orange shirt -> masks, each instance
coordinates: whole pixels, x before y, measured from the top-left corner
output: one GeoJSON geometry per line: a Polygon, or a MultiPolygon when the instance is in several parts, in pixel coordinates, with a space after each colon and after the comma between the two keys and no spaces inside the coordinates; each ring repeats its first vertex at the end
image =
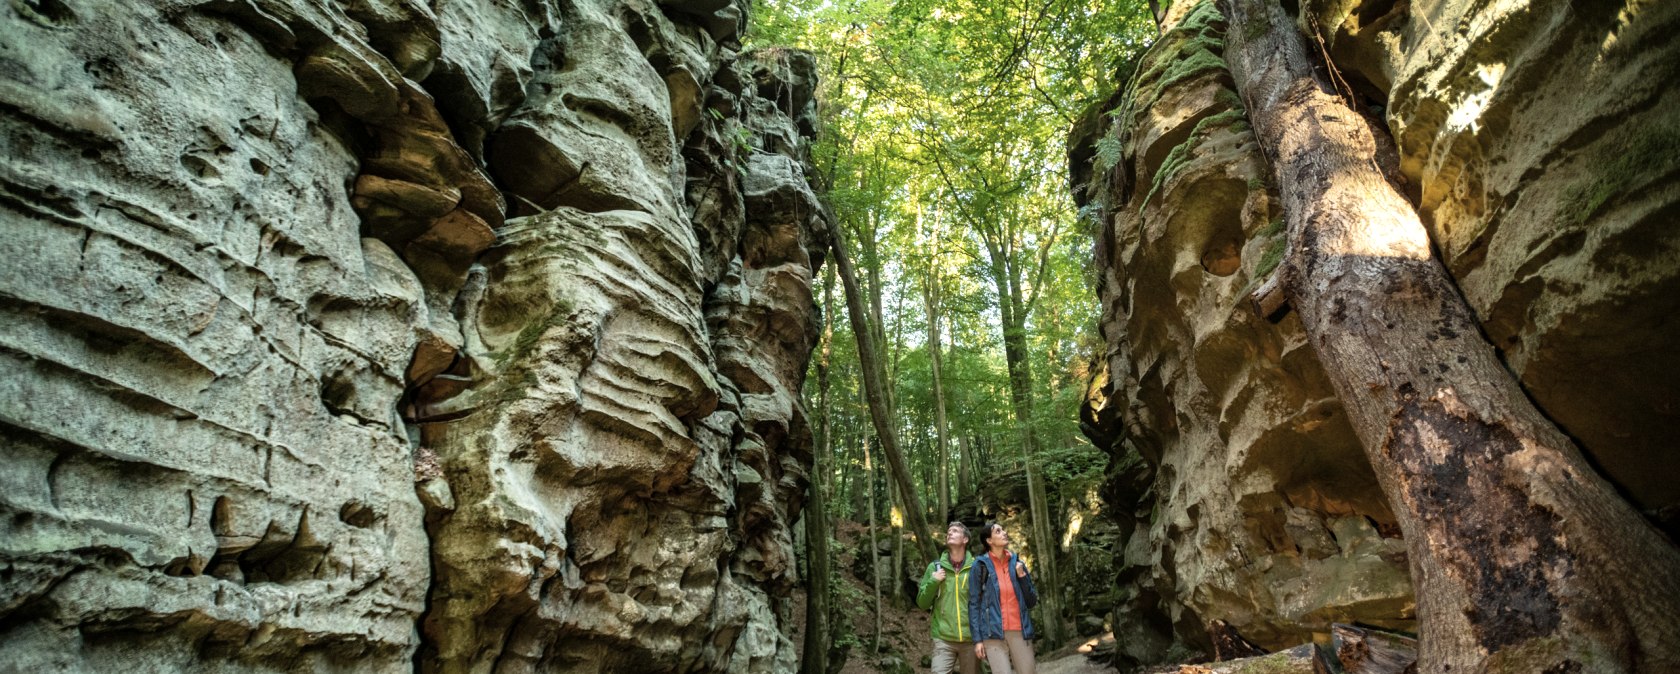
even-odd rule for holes
{"type": "Polygon", "coordinates": [[[992,564],[997,580],[1002,621],[1002,630],[1007,631],[1022,631],[1022,626],[1013,575],[1009,569],[1009,562],[1006,555],[1005,559],[992,558],[992,564]]]}

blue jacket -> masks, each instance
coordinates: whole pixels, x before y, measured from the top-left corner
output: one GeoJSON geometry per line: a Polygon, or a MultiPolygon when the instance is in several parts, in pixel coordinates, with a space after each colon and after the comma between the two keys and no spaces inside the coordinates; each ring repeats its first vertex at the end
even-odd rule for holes
{"type": "MultiPolygon", "coordinates": [[[[970,573],[969,585],[969,616],[974,640],[1003,639],[1002,614],[1000,606],[1000,594],[992,559],[989,553],[975,557],[970,573]]],[[[1030,640],[1036,638],[1028,611],[1037,603],[1037,594],[1030,572],[1023,577],[1010,576],[1014,581],[1016,599],[1021,617],[1023,638],[1030,640]]],[[[1010,553],[1007,568],[1012,570],[1021,563],[1014,553],[1010,553]]]]}

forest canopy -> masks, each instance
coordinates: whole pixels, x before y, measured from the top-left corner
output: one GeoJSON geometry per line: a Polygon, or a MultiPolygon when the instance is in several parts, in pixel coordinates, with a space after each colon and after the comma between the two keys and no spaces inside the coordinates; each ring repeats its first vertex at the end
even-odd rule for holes
{"type": "MultiPolygon", "coordinates": [[[[1019,341],[1037,413],[1030,420],[1046,460],[1060,476],[1090,472],[1101,456],[1080,438],[1074,419],[1101,347],[1092,288],[1089,240],[1068,195],[1064,138],[1083,110],[1113,94],[1118,70],[1150,43],[1156,32],[1145,4],[1065,0],[897,2],[769,0],[754,5],[748,48],[783,46],[809,50],[819,60],[822,130],[813,152],[818,178],[858,267],[892,387],[893,408],[915,469],[932,478],[938,467],[928,325],[938,322],[952,464],[962,438],[977,439],[988,470],[1019,468],[1022,455],[1011,396],[1007,341],[1019,341]]],[[[845,319],[831,312],[834,427],[863,430],[869,426],[859,393],[856,351],[845,319]]],[[[835,470],[862,469],[856,438],[837,438],[835,470]]],[[[930,508],[939,502],[938,479],[919,480],[930,508]]],[[[859,518],[842,486],[834,515],[859,518]]]]}

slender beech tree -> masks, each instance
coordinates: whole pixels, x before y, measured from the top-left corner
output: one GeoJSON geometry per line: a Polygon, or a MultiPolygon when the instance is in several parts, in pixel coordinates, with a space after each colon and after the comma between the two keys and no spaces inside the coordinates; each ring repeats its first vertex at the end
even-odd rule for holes
{"type": "Polygon", "coordinates": [[[866,488],[865,499],[867,505],[868,519],[869,546],[867,552],[875,602],[872,653],[879,653],[882,624],[882,599],[877,530],[877,518],[874,482],[874,471],[869,438],[865,435],[862,445],[863,450],[866,488]]]}
{"type": "Polygon", "coordinates": [[[1020,213],[997,216],[976,213],[972,220],[987,253],[990,273],[998,298],[1005,358],[1009,376],[1010,390],[1028,488],[1036,562],[1044,587],[1042,596],[1045,636],[1054,643],[1066,638],[1061,619],[1062,591],[1057,565],[1058,548],[1047,495],[1040,468],[1036,463],[1039,446],[1034,410],[1034,383],[1027,341],[1027,321],[1040,296],[1048,263],[1048,253],[1057,236],[1056,226],[1042,239],[1036,251],[1023,251],[1019,229],[1022,225],[1020,213]],[[1023,287],[1029,285],[1027,266],[1033,264],[1030,291],[1023,287]]]}
{"type": "Polygon", "coordinates": [[[941,368],[940,301],[940,285],[939,272],[936,263],[930,263],[923,285],[928,329],[927,340],[935,415],[935,451],[937,455],[937,467],[939,515],[935,520],[942,520],[949,517],[951,506],[949,444],[947,440],[947,420],[941,368]]]}
{"type": "Polygon", "coordinates": [[[1292,305],[1345,408],[1405,536],[1418,605],[1421,671],[1434,674],[1496,672],[1678,672],[1680,664],[1680,552],[1594,471],[1571,440],[1533,405],[1482,334],[1478,321],[1430,246],[1428,234],[1414,208],[1394,185],[1397,158],[1384,129],[1348,106],[1323,79],[1294,23],[1273,0],[1219,0],[1228,23],[1226,56],[1280,193],[1287,227],[1287,258],[1254,299],[1267,309],[1292,305]]]}
{"type": "Polygon", "coordinates": [[[963,433],[958,435],[959,445],[958,493],[959,499],[971,493],[973,489],[973,480],[972,476],[974,461],[971,437],[967,434],[963,433]]]}
{"type": "Polygon", "coordinates": [[[825,271],[823,295],[823,319],[822,348],[817,366],[819,439],[808,491],[808,499],[804,517],[807,544],[808,572],[806,615],[806,629],[803,646],[802,674],[826,674],[831,632],[831,567],[829,539],[828,505],[830,494],[828,486],[833,476],[833,460],[832,417],[829,405],[829,374],[832,351],[833,329],[833,287],[836,280],[832,264],[825,271]]]}

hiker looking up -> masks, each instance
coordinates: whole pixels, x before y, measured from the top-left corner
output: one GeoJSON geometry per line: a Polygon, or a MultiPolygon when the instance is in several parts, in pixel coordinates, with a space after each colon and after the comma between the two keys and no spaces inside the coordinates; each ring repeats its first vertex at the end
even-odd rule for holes
{"type": "Polygon", "coordinates": [[[967,526],[958,520],[948,523],[945,542],[950,551],[929,564],[919,585],[917,603],[920,608],[933,610],[930,630],[933,641],[932,670],[933,674],[950,674],[955,669],[963,674],[979,674],[978,654],[975,650],[969,620],[970,602],[969,593],[972,558],[965,553],[969,538],[967,526]]]}
{"type": "Polygon", "coordinates": [[[1014,554],[1008,551],[1008,536],[1001,525],[989,523],[978,530],[985,553],[976,558],[971,566],[969,610],[976,657],[985,657],[994,674],[1036,674],[1035,656],[1030,642],[1035,636],[1028,612],[1037,602],[1037,595],[1030,573],[1014,554]]]}

